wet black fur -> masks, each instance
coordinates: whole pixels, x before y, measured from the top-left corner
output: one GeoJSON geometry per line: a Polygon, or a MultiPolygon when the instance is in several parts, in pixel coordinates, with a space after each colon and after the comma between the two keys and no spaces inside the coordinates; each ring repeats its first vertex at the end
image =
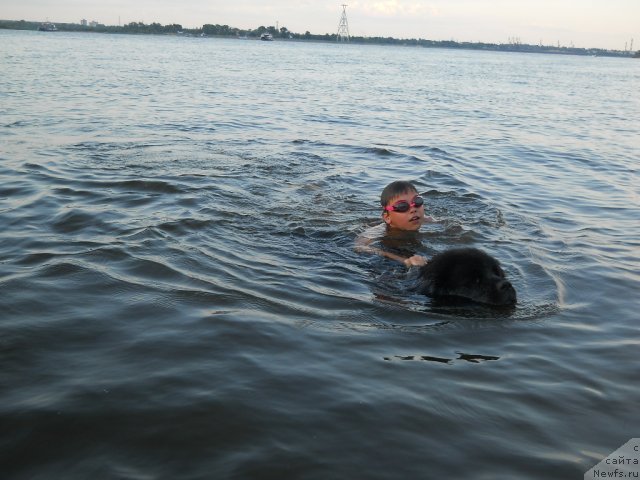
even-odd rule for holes
{"type": "Polygon", "coordinates": [[[480,250],[472,248],[461,248],[448,250],[434,256],[420,271],[420,283],[418,289],[421,293],[438,300],[457,299],[465,299],[484,304],[496,306],[512,306],[516,304],[516,292],[510,282],[505,278],[505,274],[497,260],[480,250]]]}

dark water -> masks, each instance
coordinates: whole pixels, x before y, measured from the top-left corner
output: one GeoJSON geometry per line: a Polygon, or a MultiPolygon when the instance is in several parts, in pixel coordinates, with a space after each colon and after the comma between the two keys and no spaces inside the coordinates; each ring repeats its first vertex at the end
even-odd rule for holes
{"type": "Polygon", "coordinates": [[[0,464],[3,478],[22,479],[200,479],[581,478],[586,470],[640,432],[638,349],[640,202],[638,175],[640,62],[633,60],[293,43],[1,31],[0,44],[0,464]],[[383,185],[398,178],[413,180],[427,198],[427,212],[441,221],[423,229],[417,251],[427,256],[451,246],[478,246],[499,258],[518,291],[520,303],[511,315],[478,309],[439,308],[411,291],[416,273],[380,258],[357,255],[352,248],[355,235],[380,220],[376,202],[383,185]]]}

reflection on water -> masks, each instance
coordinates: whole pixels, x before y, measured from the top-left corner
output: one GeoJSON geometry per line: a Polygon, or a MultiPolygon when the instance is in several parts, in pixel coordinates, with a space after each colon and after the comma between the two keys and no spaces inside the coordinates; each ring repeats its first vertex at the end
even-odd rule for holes
{"type": "Polygon", "coordinates": [[[458,357],[454,359],[452,358],[446,358],[424,355],[408,355],[404,356],[400,355],[395,355],[392,357],[384,357],[384,361],[392,361],[396,360],[409,361],[421,361],[441,363],[450,365],[459,360],[472,363],[480,363],[484,361],[492,361],[499,360],[501,357],[494,356],[458,353],[458,357]]]}

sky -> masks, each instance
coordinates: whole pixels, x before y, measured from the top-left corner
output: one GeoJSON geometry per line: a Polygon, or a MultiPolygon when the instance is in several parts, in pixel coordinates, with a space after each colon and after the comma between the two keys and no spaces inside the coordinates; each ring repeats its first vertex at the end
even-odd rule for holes
{"type": "Polygon", "coordinates": [[[337,1],[315,0],[41,0],[0,0],[0,19],[79,23],[81,19],[112,25],[141,21],[145,23],[180,24],[185,28],[198,28],[205,24],[218,24],[245,29],[252,29],[262,26],[283,26],[296,33],[310,32],[314,34],[336,33],[342,12],[342,3],[346,4],[350,35],[498,43],[507,43],[515,39],[523,43],[623,50],[630,47],[634,38],[634,50],[640,50],[640,0],[347,0],[337,1]]]}

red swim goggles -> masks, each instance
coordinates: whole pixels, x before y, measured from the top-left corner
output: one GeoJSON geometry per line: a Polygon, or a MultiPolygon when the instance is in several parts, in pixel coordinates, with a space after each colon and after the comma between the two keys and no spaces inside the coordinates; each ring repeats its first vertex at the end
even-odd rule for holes
{"type": "Polygon", "coordinates": [[[410,208],[417,207],[421,207],[424,203],[424,199],[418,195],[413,198],[411,202],[407,202],[406,200],[401,200],[397,202],[392,205],[384,207],[384,211],[393,211],[403,213],[409,211],[410,208]]]}

